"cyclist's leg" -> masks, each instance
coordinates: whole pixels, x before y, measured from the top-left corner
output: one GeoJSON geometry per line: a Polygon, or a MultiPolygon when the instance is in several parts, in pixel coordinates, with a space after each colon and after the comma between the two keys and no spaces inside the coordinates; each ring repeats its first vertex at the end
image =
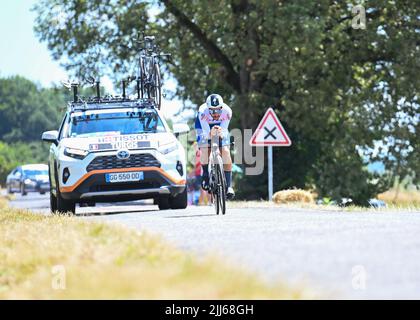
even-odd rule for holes
{"type": "Polygon", "coordinates": [[[211,149],[208,145],[202,144],[200,147],[200,160],[202,168],[202,187],[204,190],[208,190],[209,180],[208,169],[209,157],[211,149]]]}
{"type": "Polygon", "coordinates": [[[233,198],[234,194],[234,191],[232,187],[232,161],[230,151],[230,147],[225,145],[221,147],[221,151],[223,162],[224,171],[226,183],[227,195],[228,198],[233,198]]]}

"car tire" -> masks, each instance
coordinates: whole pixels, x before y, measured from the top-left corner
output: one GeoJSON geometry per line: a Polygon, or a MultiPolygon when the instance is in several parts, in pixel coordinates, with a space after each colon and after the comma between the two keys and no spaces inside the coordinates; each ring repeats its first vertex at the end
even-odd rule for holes
{"type": "Polygon", "coordinates": [[[184,191],[175,196],[170,198],[169,201],[169,202],[171,209],[184,209],[187,207],[188,203],[188,201],[187,188],[185,187],[184,191]]]}
{"type": "Polygon", "coordinates": [[[76,208],[76,203],[70,200],[64,199],[62,198],[61,194],[57,189],[56,193],[57,195],[56,200],[57,208],[56,212],[59,214],[65,214],[69,213],[73,215],[75,214],[76,208]]]}
{"type": "Polygon", "coordinates": [[[26,192],[24,184],[21,184],[21,189],[20,187],[21,191],[21,195],[24,196],[28,195],[27,194],[27,190],[26,192]]]}
{"type": "Polygon", "coordinates": [[[52,192],[50,189],[50,209],[51,213],[55,213],[57,210],[57,201],[56,197],[52,192]]]}
{"type": "Polygon", "coordinates": [[[76,203],[73,201],[62,198],[60,190],[59,191],[58,180],[56,176],[56,208],[55,212],[60,215],[66,214],[70,213],[70,214],[74,215],[76,210],[76,203]]]}
{"type": "Polygon", "coordinates": [[[161,196],[163,197],[159,197],[158,202],[158,206],[160,210],[167,210],[171,208],[170,205],[169,201],[169,197],[167,196],[161,196]]]}

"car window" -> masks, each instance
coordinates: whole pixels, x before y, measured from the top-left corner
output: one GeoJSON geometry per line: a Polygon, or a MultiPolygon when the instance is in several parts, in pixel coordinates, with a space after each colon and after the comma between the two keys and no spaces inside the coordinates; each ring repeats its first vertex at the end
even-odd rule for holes
{"type": "Polygon", "coordinates": [[[135,112],[116,112],[110,113],[82,115],[72,116],[67,129],[66,137],[87,137],[107,135],[123,135],[147,133],[165,132],[166,130],[161,119],[155,109],[143,109],[135,112]]]}
{"type": "Polygon", "coordinates": [[[46,170],[36,170],[32,169],[34,170],[25,170],[23,171],[25,176],[30,177],[34,177],[44,175],[48,175],[48,171],[46,170]]]}
{"type": "Polygon", "coordinates": [[[69,117],[67,113],[66,114],[60,126],[59,135],[59,140],[61,140],[64,136],[68,129],[69,119],[69,117]]]}

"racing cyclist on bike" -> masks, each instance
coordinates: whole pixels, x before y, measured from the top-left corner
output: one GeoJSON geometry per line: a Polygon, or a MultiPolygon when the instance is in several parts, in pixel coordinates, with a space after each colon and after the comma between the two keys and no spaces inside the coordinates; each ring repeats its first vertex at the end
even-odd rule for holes
{"type": "Polygon", "coordinates": [[[199,107],[198,113],[195,122],[195,126],[197,137],[197,142],[201,152],[200,160],[202,165],[202,181],[201,185],[204,190],[208,190],[209,186],[208,163],[211,149],[210,147],[211,137],[216,135],[221,138],[220,145],[226,183],[226,195],[228,199],[232,199],[235,193],[231,185],[232,177],[232,161],[230,153],[230,140],[228,128],[232,115],[232,111],[230,107],[224,103],[222,97],[217,94],[212,94],[207,97],[206,102],[199,107]]]}

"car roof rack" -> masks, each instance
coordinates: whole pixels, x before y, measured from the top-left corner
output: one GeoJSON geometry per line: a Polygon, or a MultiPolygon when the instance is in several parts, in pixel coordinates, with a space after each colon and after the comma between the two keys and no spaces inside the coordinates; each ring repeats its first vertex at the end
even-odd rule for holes
{"type": "Polygon", "coordinates": [[[98,100],[88,100],[84,101],[82,96],[78,98],[82,99],[77,102],[69,102],[69,110],[72,112],[78,111],[101,110],[109,109],[126,108],[150,108],[157,109],[155,103],[150,99],[133,99],[135,100],[128,99],[124,99],[120,97],[116,96],[107,96],[102,99],[98,100]]]}
{"type": "Polygon", "coordinates": [[[96,96],[84,97],[79,95],[80,82],[61,82],[65,87],[73,91],[73,101],[68,103],[68,108],[70,112],[80,111],[97,110],[124,108],[153,108],[158,109],[153,99],[145,98],[141,98],[137,87],[137,98],[129,98],[126,93],[126,86],[136,78],[130,77],[122,81],[122,96],[117,96],[109,95],[101,96],[100,89],[100,82],[92,77],[88,77],[85,81],[89,84],[96,87],[96,96]]]}

